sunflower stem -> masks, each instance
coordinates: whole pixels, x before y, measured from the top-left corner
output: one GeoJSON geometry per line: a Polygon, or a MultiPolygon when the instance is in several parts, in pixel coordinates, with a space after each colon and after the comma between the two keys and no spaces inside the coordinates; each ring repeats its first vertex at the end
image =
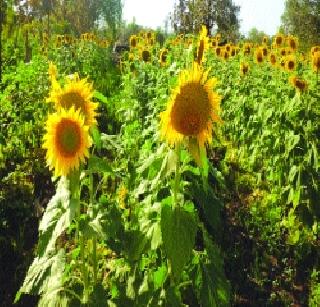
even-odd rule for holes
{"type": "Polygon", "coordinates": [[[180,185],[180,180],[181,174],[180,172],[181,156],[180,157],[181,149],[180,144],[177,144],[176,147],[176,155],[177,159],[176,164],[175,178],[174,182],[173,199],[173,207],[179,206],[178,200],[178,196],[180,185]]]}
{"type": "Polygon", "coordinates": [[[70,183],[70,199],[72,204],[76,209],[76,214],[75,218],[76,218],[77,227],[76,231],[75,238],[79,243],[80,253],[80,265],[82,273],[84,288],[83,301],[86,302],[88,301],[88,282],[87,269],[85,261],[85,247],[86,239],[80,225],[81,216],[80,195],[80,170],[73,170],[68,176],[70,183]]]}
{"type": "MultiPolygon", "coordinates": [[[[97,280],[97,239],[95,235],[94,236],[92,240],[92,254],[93,272],[93,276],[94,284],[96,284],[97,280]]],[[[93,176],[92,172],[89,176],[89,186],[90,204],[90,205],[93,210],[94,196],[94,191],[93,193],[94,185],[93,180],[93,176]]]]}

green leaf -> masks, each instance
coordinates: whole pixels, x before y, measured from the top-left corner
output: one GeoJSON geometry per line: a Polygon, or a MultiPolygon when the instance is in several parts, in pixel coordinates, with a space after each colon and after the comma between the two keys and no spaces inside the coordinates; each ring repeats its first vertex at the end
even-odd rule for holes
{"type": "Polygon", "coordinates": [[[99,151],[102,147],[102,144],[101,137],[100,133],[97,127],[93,127],[90,129],[93,140],[93,142],[96,146],[99,151]]]}
{"type": "Polygon", "coordinates": [[[167,267],[163,264],[158,270],[153,273],[153,278],[154,286],[155,290],[160,289],[158,288],[162,287],[162,286],[166,279],[167,273],[167,267]]]}
{"type": "Polygon", "coordinates": [[[107,161],[102,158],[93,155],[89,157],[88,164],[88,168],[90,172],[101,173],[112,173],[112,169],[107,161]]]}
{"type": "Polygon", "coordinates": [[[105,104],[109,103],[108,102],[107,96],[106,98],[101,92],[95,91],[94,90],[93,97],[99,100],[105,104]]]}
{"type": "Polygon", "coordinates": [[[19,301],[21,294],[25,293],[32,294],[39,294],[43,295],[42,300],[51,299],[56,295],[56,290],[60,288],[62,285],[63,274],[65,265],[65,254],[63,249],[60,249],[58,253],[52,256],[46,255],[43,257],[36,257],[30,267],[25,278],[24,282],[22,286],[16,295],[15,299],[15,303],[19,301]]]}
{"type": "Polygon", "coordinates": [[[55,247],[57,238],[70,226],[77,210],[78,203],[70,201],[70,193],[68,187],[68,180],[62,177],[58,183],[56,194],[52,198],[49,202],[39,225],[39,236],[38,251],[39,257],[50,252],[55,251],[55,247]]]}
{"type": "Polygon", "coordinates": [[[190,259],[195,241],[197,226],[196,220],[194,212],[187,211],[182,207],[177,207],[174,209],[164,201],[161,214],[161,231],[165,250],[171,263],[173,276],[178,281],[184,268],[184,267],[190,259]]]}

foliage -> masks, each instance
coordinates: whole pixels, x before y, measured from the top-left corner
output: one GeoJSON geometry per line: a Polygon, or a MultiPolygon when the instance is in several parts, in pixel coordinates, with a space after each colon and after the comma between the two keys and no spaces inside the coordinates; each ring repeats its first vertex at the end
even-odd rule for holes
{"type": "Polygon", "coordinates": [[[234,5],[231,0],[198,0],[196,1],[179,1],[174,10],[171,22],[176,33],[194,33],[200,30],[202,25],[206,25],[209,33],[214,31],[221,34],[229,40],[234,40],[238,35],[239,26],[238,15],[240,9],[239,6],[234,5]]]}
{"type": "Polygon", "coordinates": [[[285,11],[282,17],[283,26],[286,32],[294,35],[300,38],[300,39],[304,44],[304,46],[308,48],[313,45],[316,45],[320,43],[319,36],[320,38],[320,2],[317,0],[308,1],[304,0],[303,1],[293,0],[287,0],[285,4],[285,11]]]}

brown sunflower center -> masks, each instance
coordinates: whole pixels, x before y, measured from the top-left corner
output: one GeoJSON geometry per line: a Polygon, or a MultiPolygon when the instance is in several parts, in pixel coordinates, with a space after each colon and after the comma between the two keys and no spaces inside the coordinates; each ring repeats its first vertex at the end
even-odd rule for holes
{"type": "Polygon", "coordinates": [[[87,114],[86,109],[86,103],[83,97],[77,92],[71,92],[73,91],[62,94],[60,97],[60,106],[66,109],[70,109],[73,105],[77,111],[78,108],[85,116],[87,114]]]}
{"type": "Polygon", "coordinates": [[[288,68],[289,70],[293,70],[295,66],[295,65],[294,61],[290,60],[289,62],[288,60],[288,68]]]}
{"type": "Polygon", "coordinates": [[[281,45],[282,43],[282,38],[283,37],[280,36],[276,37],[276,43],[277,45],[281,45]]]}
{"type": "Polygon", "coordinates": [[[75,156],[81,146],[81,133],[79,125],[74,121],[63,117],[57,126],[56,133],[56,146],[58,150],[61,155],[67,158],[75,156]]]}
{"type": "Polygon", "coordinates": [[[210,121],[211,105],[209,99],[208,93],[204,87],[200,84],[196,82],[190,82],[183,85],[180,89],[180,93],[176,96],[173,107],[171,113],[171,119],[174,129],[185,136],[195,136],[202,131],[206,129],[209,119],[210,121]]]}
{"type": "Polygon", "coordinates": [[[150,52],[147,50],[143,50],[142,53],[142,58],[144,62],[149,62],[150,60],[150,52]]]}

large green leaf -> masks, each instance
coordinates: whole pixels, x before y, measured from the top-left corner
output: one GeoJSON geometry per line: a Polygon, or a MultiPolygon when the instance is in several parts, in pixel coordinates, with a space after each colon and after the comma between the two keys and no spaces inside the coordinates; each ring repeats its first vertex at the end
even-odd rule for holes
{"type": "Polygon", "coordinates": [[[70,226],[73,219],[77,210],[77,203],[70,200],[70,193],[68,187],[68,181],[62,176],[58,184],[56,193],[49,202],[45,212],[39,226],[39,234],[40,232],[38,247],[38,251],[39,257],[50,252],[54,252],[57,238],[70,226]]]}
{"type": "Polygon", "coordinates": [[[60,249],[58,253],[54,255],[46,255],[42,257],[36,257],[30,267],[28,271],[23,284],[16,296],[15,301],[16,303],[20,298],[21,294],[25,293],[34,294],[42,294],[44,295],[41,300],[42,302],[53,300],[58,294],[57,290],[62,286],[63,273],[65,266],[65,254],[63,249],[60,249]]]}
{"type": "Polygon", "coordinates": [[[191,206],[185,206],[189,208],[188,211],[183,207],[177,207],[173,209],[168,201],[164,201],[161,214],[161,229],[164,247],[171,264],[173,276],[177,280],[179,280],[182,271],[189,260],[190,259],[195,241],[197,226],[195,215],[192,209],[190,209],[191,206]]]}

